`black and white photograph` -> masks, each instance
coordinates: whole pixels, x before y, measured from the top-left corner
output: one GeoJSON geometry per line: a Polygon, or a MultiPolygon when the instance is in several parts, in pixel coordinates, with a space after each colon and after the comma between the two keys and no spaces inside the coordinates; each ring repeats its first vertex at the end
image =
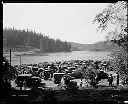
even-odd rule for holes
{"type": "Polygon", "coordinates": [[[56,103],[69,102],[69,103],[76,102],[80,103],[84,102],[84,104],[88,102],[91,103],[118,103],[128,103],[128,45],[127,8],[127,1],[117,1],[112,3],[24,3],[6,3],[2,2],[3,10],[3,17],[2,21],[3,29],[2,27],[3,33],[3,57],[3,66],[0,71],[0,78],[1,82],[0,89],[1,96],[0,101],[1,104],[42,104],[46,102],[56,103]]]}

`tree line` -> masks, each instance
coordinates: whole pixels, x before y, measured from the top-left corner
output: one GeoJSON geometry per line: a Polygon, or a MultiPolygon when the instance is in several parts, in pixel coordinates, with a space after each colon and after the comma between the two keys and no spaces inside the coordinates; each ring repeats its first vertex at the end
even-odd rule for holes
{"type": "Polygon", "coordinates": [[[122,79],[125,80],[127,78],[128,78],[128,47],[128,34],[127,19],[127,2],[125,1],[117,1],[119,2],[112,3],[107,6],[103,11],[99,13],[95,16],[94,23],[97,22],[98,22],[98,30],[105,31],[108,29],[109,30],[107,38],[109,42],[110,40],[112,43],[117,45],[116,49],[112,50],[110,56],[114,59],[111,59],[111,65],[113,69],[114,70],[118,73],[119,73],[122,79]],[[113,26],[110,31],[108,28],[110,26],[112,26],[113,24],[113,26]]]}
{"type": "Polygon", "coordinates": [[[4,47],[9,47],[14,48],[18,46],[28,46],[42,50],[40,51],[43,52],[67,52],[71,50],[71,45],[69,42],[58,40],[60,39],[53,39],[48,36],[43,35],[45,34],[39,33],[34,32],[36,31],[28,30],[29,29],[25,30],[24,29],[22,30],[18,30],[14,28],[4,28],[3,31],[3,43],[4,47]]]}

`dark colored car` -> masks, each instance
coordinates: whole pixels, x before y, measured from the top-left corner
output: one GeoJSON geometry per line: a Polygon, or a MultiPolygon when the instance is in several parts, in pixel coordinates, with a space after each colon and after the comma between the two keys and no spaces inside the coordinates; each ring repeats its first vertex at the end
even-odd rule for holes
{"type": "Polygon", "coordinates": [[[53,76],[53,80],[55,84],[60,84],[61,80],[65,73],[54,73],[53,76]]]}
{"type": "Polygon", "coordinates": [[[34,76],[38,76],[38,67],[34,67],[32,68],[33,74],[34,76]]]}
{"type": "Polygon", "coordinates": [[[30,78],[27,82],[27,86],[40,86],[41,80],[39,77],[33,76],[34,77],[30,77],[30,78]]]}
{"type": "Polygon", "coordinates": [[[69,74],[72,78],[73,79],[77,79],[82,78],[83,75],[81,73],[77,72],[72,72],[74,73],[69,73],[69,74]]]}
{"type": "Polygon", "coordinates": [[[32,76],[32,74],[21,74],[20,76],[19,74],[16,80],[16,84],[19,86],[20,86],[20,82],[22,82],[26,81],[26,87],[30,87],[35,86],[33,85],[39,86],[41,82],[41,79],[38,77],[32,76]]]}
{"type": "Polygon", "coordinates": [[[44,80],[48,80],[46,79],[50,78],[51,71],[49,70],[44,70],[44,80]]]}
{"type": "Polygon", "coordinates": [[[102,79],[108,79],[109,75],[103,71],[100,71],[97,75],[97,76],[96,80],[98,84],[98,80],[99,81],[102,79]]]}
{"type": "MultiPolygon", "coordinates": [[[[17,86],[20,86],[20,82],[24,82],[24,81],[28,82],[31,78],[32,74],[21,74],[17,76],[16,82],[17,86]]],[[[27,84],[26,85],[27,87],[27,84]]]]}

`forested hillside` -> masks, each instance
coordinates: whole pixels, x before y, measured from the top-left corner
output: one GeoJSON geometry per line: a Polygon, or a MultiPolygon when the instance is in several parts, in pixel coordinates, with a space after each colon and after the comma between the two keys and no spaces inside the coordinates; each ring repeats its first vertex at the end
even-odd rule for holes
{"type": "Polygon", "coordinates": [[[113,48],[117,46],[112,43],[113,42],[107,41],[101,41],[93,44],[83,44],[71,42],[70,45],[71,43],[71,47],[72,51],[85,51],[83,50],[88,51],[109,51],[113,49],[115,49],[113,48]]]}
{"type": "Polygon", "coordinates": [[[71,46],[70,43],[69,43],[65,41],[64,42],[58,39],[53,39],[48,36],[45,36],[41,33],[36,33],[35,31],[31,31],[27,29],[28,30],[19,30],[12,28],[4,28],[3,31],[3,47],[12,48],[27,47],[31,47],[36,49],[40,49],[41,52],[67,52],[71,50],[71,46]]]}

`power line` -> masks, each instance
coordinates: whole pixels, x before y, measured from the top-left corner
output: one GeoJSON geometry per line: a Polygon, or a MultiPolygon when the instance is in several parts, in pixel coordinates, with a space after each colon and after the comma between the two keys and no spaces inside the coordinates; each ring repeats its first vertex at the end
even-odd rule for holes
{"type": "Polygon", "coordinates": [[[90,23],[93,23],[93,21],[88,21],[90,22],[87,22],[78,26],[75,27],[66,31],[62,33],[59,34],[63,34],[74,31],[75,30],[84,26],[90,23]]]}

